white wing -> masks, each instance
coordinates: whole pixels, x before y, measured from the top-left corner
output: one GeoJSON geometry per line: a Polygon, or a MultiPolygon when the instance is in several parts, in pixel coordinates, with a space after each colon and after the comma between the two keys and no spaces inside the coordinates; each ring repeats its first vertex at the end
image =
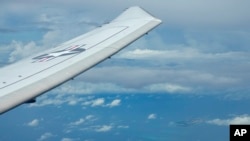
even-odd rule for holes
{"type": "Polygon", "coordinates": [[[152,16],[139,7],[131,7],[126,10],[118,17],[109,23],[92,31],[66,42],[56,47],[39,54],[0,69],[0,114],[1,114],[21,104],[29,101],[59,85],[83,72],[104,60],[117,52],[129,44],[145,34],[162,22],[158,19],[152,16]]]}

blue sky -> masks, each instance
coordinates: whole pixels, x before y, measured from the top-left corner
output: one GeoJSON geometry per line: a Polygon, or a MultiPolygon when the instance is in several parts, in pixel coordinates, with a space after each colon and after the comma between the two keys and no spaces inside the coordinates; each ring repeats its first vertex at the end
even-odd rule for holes
{"type": "Polygon", "coordinates": [[[177,0],[173,1],[167,0],[146,1],[139,0],[129,1],[109,0],[101,2],[95,0],[91,1],[79,0],[68,1],[64,0],[60,1],[53,0],[35,1],[31,0],[21,1],[14,0],[10,1],[2,1],[0,7],[0,66],[8,65],[28,56],[54,46],[86,32],[114,18],[126,8],[130,6],[139,5],[163,21],[161,25],[147,35],[141,38],[116,55],[74,79],[47,93],[37,99],[37,103],[29,105],[23,105],[5,114],[0,116],[0,140],[19,140],[17,139],[44,141],[48,140],[73,141],[120,140],[128,141],[132,140],[155,141],[161,140],[186,141],[192,140],[197,141],[217,141],[228,140],[228,124],[250,124],[249,102],[250,98],[249,80],[250,64],[250,30],[249,1],[245,0],[213,0],[209,1],[199,0],[177,0]]]}

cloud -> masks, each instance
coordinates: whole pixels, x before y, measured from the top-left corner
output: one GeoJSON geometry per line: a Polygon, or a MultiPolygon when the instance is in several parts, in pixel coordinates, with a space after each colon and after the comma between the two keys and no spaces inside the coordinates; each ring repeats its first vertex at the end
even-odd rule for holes
{"type": "Polygon", "coordinates": [[[62,138],[61,141],[74,141],[74,139],[68,138],[62,138]]]}
{"type": "MultiPolygon", "coordinates": [[[[84,78],[85,81],[92,82],[96,82],[91,84],[98,86],[97,82],[98,83],[105,82],[116,84],[120,86],[120,92],[119,89],[116,89],[118,93],[132,93],[158,92],[185,93],[187,92],[191,94],[194,93],[201,93],[205,91],[209,91],[210,93],[219,92],[224,92],[231,88],[238,89],[247,84],[249,76],[248,76],[246,71],[247,67],[241,64],[242,72],[241,74],[237,73],[236,68],[230,68],[231,65],[225,63],[220,65],[218,64],[213,64],[221,67],[212,67],[213,65],[209,67],[204,64],[202,64],[199,66],[189,63],[189,67],[185,64],[180,66],[168,66],[162,65],[158,60],[159,66],[150,66],[150,64],[146,64],[145,66],[110,66],[97,68],[93,68],[91,71],[87,72],[79,77],[80,80],[84,78]],[[112,72],[113,77],[108,77],[102,74],[109,73],[112,72]],[[226,74],[224,70],[230,70],[226,74]]],[[[99,89],[102,87],[100,85],[99,89]]]]}
{"type": "MultiPolygon", "coordinates": [[[[118,106],[121,104],[121,100],[119,99],[115,99],[111,101],[112,102],[106,104],[105,102],[105,98],[95,98],[95,96],[92,96],[90,95],[82,97],[81,94],[72,93],[72,95],[70,92],[70,95],[67,93],[58,92],[52,91],[49,97],[47,94],[41,95],[43,96],[38,97],[36,103],[29,104],[28,106],[29,108],[36,107],[42,107],[50,105],[58,106],[59,107],[62,105],[75,106],[79,105],[85,107],[86,109],[86,106],[95,107],[110,107],[110,108],[118,106]]],[[[89,114],[88,118],[92,118],[91,114],[90,116],[89,114]]],[[[97,84],[92,84],[95,85],[97,84]]],[[[85,95],[84,93],[83,95],[85,95]]]]}
{"type": "MultiPolygon", "coordinates": [[[[194,61],[198,61],[194,59],[211,60],[220,60],[231,59],[232,57],[233,56],[238,57],[234,59],[246,59],[248,53],[244,52],[235,51],[237,52],[230,51],[226,52],[215,53],[209,52],[203,52],[199,49],[195,47],[198,45],[193,45],[191,44],[186,46],[181,45],[178,47],[174,49],[164,50],[142,49],[136,49],[124,52],[119,55],[118,58],[133,59],[153,60],[159,60],[157,61],[163,60],[170,59],[174,61],[176,60],[181,61],[179,60],[185,61],[189,60],[194,61]]],[[[203,46],[205,45],[200,45],[203,46]]]]}
{"type": "MultiPolygon", "coordinates": [[[[173,1],[169,0],[157,2],[157,3],[150,1],[137,0],[131,1],[119,1],[112,0],[101,2],[96,0],[92,1],[80,1],[78,0],[70,3],[65,1],[59,3],[54,1],[55,5],[68,5],[64,7],[66,11],[73,8],[78,9],[83,8],[79,6],[84,4],[89,11],[94,14],[100,13],[100,19],[108,15],[115,16],[116,12],[122,9],[124,9],[132,5],[139,5],[147,9],[152,12],[156,16],[162,18],[169,25],[173,25],[193,27],[198,26],[204,27],[208,27],[239,26],[245,26],[249,22],[248,7],[246,6],[250,4],[248,1],[221,0],[219,1],[214,0],[210,1],[193,0],[186,2],[188,1],[179,0],[173,1]],[[110,8],[110,5],[113,5],[113,9],[110,8]],[[215,1],[218,4],[214,5],[215,1]]],[[[44,3],[39,2],[43,5],[44,3]]]]}
{"type": "Polygon", "coordinates": [[[73,99],[69,101],[68,104],[69,105],[75,105],[79,102],[77,100],[73,99]]]}
{"type": "Polygon", "coordinates": [[[172,125],[177,126],[184,127],[188,127],[199,124],[203,124],[203,123],[215,125],[220,126],[228,126],[232,124],[250,124],[250,116],[246,114],[244,115],[239,115],[232,118],[224,119],[222,119],[218,118],[209,120],[201,119],[193,119],[180,121],[174,122],[169,122],[169,125],[172,126],[172,125]]]}
{"type": "Polygon", "coordinates": [[[87,120],[90,120],[94,118],[94,115],[88,115],[84,118],[87,120]]]}
{"type": "Polygon", "coordinates": [[[42,134],[38,140],[38,141],[42,141],[46,140],[55,136],[56,135],[51,134],[53,133],[47,132],[43,134],[42,134]]]}
{"type": "Polygon", "coordinates": [[[128,51],[123,53],[118,57],[122,58],[133,59],[138,59],[151,58],[149,59],[153,58],[158,57],[156,58],[161,57],[163,57],[161,56],[165,54],[165,52],[163,51],[158,50],[142,49],[134,49],[136,50],[128,51]]]}
{"type": "Polygon", "coordinates": [[[61,92],[55,93],[52,91],[50,96],[46,95],[48,94],[41,95],[43,96],[38,97],[36,103],[29,104],[28,106],[31,107],[41,107],[50,105],[59,106],[65,104],[69,105],[70,106],[74,106],[81,103],[92,99],[93,98],[92,96],[80,97],[77,95],[67,95],[67,93],[59,93],[61,92]]]}
{"type": "MultiPolygon", "coordinates": [[[[133,89],[127,88],[125,88],[114,83],[104,82],[97,81],[92,83],[92,81],[90,82],[82,81],[81,78],[83,76],[79,77],[78,77],[74,80],[70,82],[64,84],[57,88],[52,91],[52,93],[60,93],[77,94],[88,94],[105,93],[128,93],[133,92],[133,89]]],[[[84,76],[86,75],[84,74],[83,74],[84,76]]]]}
{"type": "Polygon", "coordinates": [[[92,107],[103,106],[105,102],[105,99],[103,98],[97,98],[99,99],[93,100],[91,105],[92,107]]]}
{"type": "Polygon", "coordinates": [[[220,126],[227,126],[231,124],[250,124],[250,116],[248,115],[239,115],[241,116],[237,116],[233,118],[227,119],[215,119],[207,121],[208,124],[212,124],[220,126]]]}
{"type": "Polygon", "coordinates": [[[75,121],[71,122],[68,124],[68,128],[73,128],[79,126],[83,124],[89,124],[87,123],[92,122],[98,119],[94,117],[96,116],[92,115],[87,115],[83,118],[81,118],[75,121]]]}
{"type": "Polygon", "coordinates": [[[150,116],[149,114],[147,118],[150,120],[156,119],[157,117],[157,115],[155,114],[150,114],[150,116]]]}
{"type": "Polygon", "coordinates": [[[39,125],[39,120],[37,119],[33,119],[35,120],[30,121],[27,125],[31,127],[34,127],[39,125]]]}
{"type": "Polygon", "coordinates": [[[95,129],[96,132],[106,132],[110,131],[113,127],[109,125],[102,125],[104,126],[100,126],[95,129]]]}
{"type": "Polygon", "coordinates": [[[72,122],[68,125],[73,126],[78,126],[84,123],[85,119],[81,118],[80,119],[74,122],[72,122]]]}
{"type": "Polygon", "coordinates": [[[12,63],[21,59],[25,58],[34,54],[35,53],[37,53],[40,49],[38,47],[35,42],[30,42],[26,44],[24,44],[21,42],[16,41],[12,41],[11,45],[10,45],[13,49],[14,50],[10,53],[9,57],[8,62],[12,63]]]}
{"type": "Polygon", "coordinates": [[[162,83],[164,84],[153,84],[149,86],[146,87],[146,90],[147,88],[150,92],[154,93],[155,92],[162,92],[173,93],[177,93],[179,92],[184,93],[191,92],[192,90],[192,88],[187,87],[179,85],[173,84],[166,84],[162,83]]]}
{"type": "Polygon", "coordinates": [[[56,99],[55,97],[53,98],[49,98],[46,96],[40,98],[43,98],[41,99],[35,103],[30,104],[29,107],[41,107],[45,106],[52,105],[58,106],[63,104],[67,101],[66,100],[60,99],[56,99]]]}
{"type": "Polygon", "coordinates": [[[109,125],[93,125],[88,127],[82,128],[79,130],[86,131],[101,132],[108,132],[112,130],[112,129],[116,129],[123,130],[131,128],[127,125],[117,125],[111,124],[109,125]]]}
{"type": "Polygon", "coordinates": [[[114,100],[109,104],[107,104],[107,106],[112,108],[113,107],[119,106],[121,104],[121,100],[120,99],[116,99],[114,100]]]}
{"type": "Polygon", "coordinates": [[[119,11],[128,7],[132,5],[139,5],[147,9],[152,12],[156,16],[161,18],[165,21],[170,25],[189,26],[193,27],[198,26],[207,26],[205,27],[218,26],[222,27],[225,26],[245,26],[249,21],[248,9],[249,1],[245,1],[223,0],[218,1],[214,0],[208,1],[193,0],[189,1],[178,0],[174,1],[168,0],[155,2],[149,1],[138,0],[128,1],[122,1],[110,0],[102,2],[95,0],[91,1],[83,0],[84,1],[77,0],[70,2],[65,0],[59,2],[54,0],[52,1],[45,0],[40,2],[29,2],[28,9],[26,4],[24,4],[17,1],[11,3],[5,2],[3,5],[4,9],[2,14],[7,14],[6,10],[7,11],[16,11],[17,13],[21,13],[33,11],[44,11],[46,10],[51,12],[59,10],[64,13],[64,11],[68,11],[73,8],[77,11],[82,11],[87,9],[91,16],[99,14],[98,18],[102,19],[113,16],[119,11]],[[50,8],[45,8],[47,3],[50,3],[50,8]],[[215,1],[218,4],[214,5],[215,1]],[[112,4],[113,8],[110,8],[112,4]],[[50,9],[55,9],[53,11],[50,9]]]}
{"type": "Polygon", "coordinates": [[[104,13],[112,14],[116,9],[116,11],[120,9],[125,8],[132,5],[139,5],[147,9],[152,12],[156,16],[162,18],[168,25],[173,26],[173,25],[193,27],[197,26],[199,27],[224,26],[236,26],[245,25],[249,20],[249,15],[246,14],[248,10],[246,5],[250,5],[248,1],[240,1],[226,0],[214,1],[216,0],[208,1],[192,0],[187,2],[182,0],[170,1],[172,0],[158,1],[157,3],[150,1],[137,0],[131,1],[126,1],[118,2],[114,0],[110,0],[106,2],[99,2],[95,1],[87,2],[87,4],[95,10],[101,7],[109,8],[111,4],[115,5],[114,9],[110,10],[103,8],[107,11],[104,13]],[[214,6],[215,1],[218,3],[214,6]]]}

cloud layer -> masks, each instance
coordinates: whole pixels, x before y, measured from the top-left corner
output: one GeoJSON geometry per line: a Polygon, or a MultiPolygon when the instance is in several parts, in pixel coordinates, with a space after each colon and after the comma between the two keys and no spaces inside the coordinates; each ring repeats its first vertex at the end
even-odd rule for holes
{"type": "Polygon", "coordinates": [[[233,118],[227,119],[215,119],[207,121],[207,123],[221,126],[227,126],[231,124],[250,124],[250,116],[248,115],[239,115],[241,116],[237,116],[233,118]]]}
{"type": "MultiPolygon", "coordinates": [[[[59,2],[52,0],[49,5],[44,1],[35,2],[31,1],[25,4],[18,1],[9,2],[5,0],[1,5],[0,24],[1,28],[0,33],[3,37],[0,41],[1,61],[0,66],[11,63],[26,57],[42,50],[53,47],[67,40],[90,30],[103,23],[112,19],[116,16],[124,9],[132,5],[138,5],[144,8],[163,20],[163,24],[148,35],[142,38],[114,57],[80,76],[78,81],[64,85],[56,90],[57,92],[90,94],[102,92],[105,93],[131,93],[135,92],[143,93],[147,92],[152,93],[156,92],[161,93],[213,93],[241,93],[239,97],[246,97],[245,93],[250,91],[248,87],[249,81],[249,52],[250,38],[249,26],[250,20],[247,6],[249,2],[244,0],[242,1],[224,0],[216,1],[204,1],[194,0],[186,2],[181,0],[173,1],[168,0],[156,2],[138,0],[117,2],[113,0],[103,2],[74,0],[70,2],[64,0],[59,2]],[[113,8],[109,8],[111,4],[113,8]]],[[[70,100],[68,104],[75,105],[77,101],[70,100]]]]}

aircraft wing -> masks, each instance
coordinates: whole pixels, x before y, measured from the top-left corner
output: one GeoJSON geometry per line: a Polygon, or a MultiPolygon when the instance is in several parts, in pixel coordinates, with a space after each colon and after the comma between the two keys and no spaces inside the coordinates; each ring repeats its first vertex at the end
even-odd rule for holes
{"type": "Polygon", "coordinates": [[[21,104],[29,102],[38,96],[71,79],[116,53],[128,45],[148,32],[161,23],[161,21],[139,7],[131,7],[127,9],[120,15],[111,22],[96,29],[59,45],[50,49],[18,62],[7,66],[0,69],[0,114],[1,114],[21,104]]]}

